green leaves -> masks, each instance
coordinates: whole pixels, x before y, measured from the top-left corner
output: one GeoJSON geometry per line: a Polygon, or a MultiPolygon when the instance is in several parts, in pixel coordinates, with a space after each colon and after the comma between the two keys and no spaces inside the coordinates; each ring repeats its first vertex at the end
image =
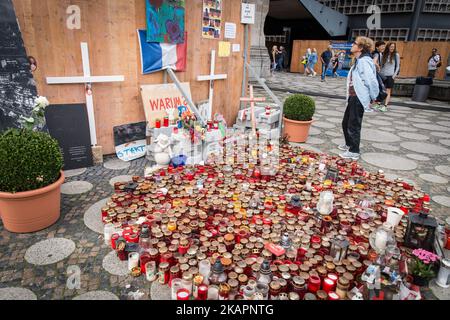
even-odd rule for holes
{"type": "Polygon", "coordinates": [[[46,133],[33,131],[28,129],[13,129],[5,132],[0,136],[0,191],[13,193],[33,190],[47,186],[55,182],[59,177],[63,162],[62,155],[57,141],[51,137],[46,133]]]}
{"type": "Polygon", "coordinates": [[[295,94],[290,96],[285,100],[284,105],[284,116],[288,119],[298,121],[308,121],[312,120],[312,118],[315,112],[315,101],[311,97],[301,94],[295,94]]]}

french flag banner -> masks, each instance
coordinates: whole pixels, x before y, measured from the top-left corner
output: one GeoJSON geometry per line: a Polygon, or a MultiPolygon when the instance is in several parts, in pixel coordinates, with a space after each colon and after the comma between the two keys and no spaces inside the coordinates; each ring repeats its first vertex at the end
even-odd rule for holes
{"type": "Polygon", "coordinates": [[[137,30],[139,39],[141,58],[142,74],[148,74],[170,68],[175,71],[185,71],[186,67],[187,49],[187,35],[185,35],[185,41],[181,44],[173,44],[153,42],[147,42],[146,30],[137,30]]]}

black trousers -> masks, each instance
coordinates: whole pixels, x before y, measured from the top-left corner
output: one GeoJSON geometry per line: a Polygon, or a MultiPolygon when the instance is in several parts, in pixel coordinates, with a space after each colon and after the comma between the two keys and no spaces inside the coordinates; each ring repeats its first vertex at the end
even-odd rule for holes
{"type": "Polygon", "coordinates": [[[364,112],[364,108],[357,97],[358,96],[350,96],[348,100],[348,105],[345,112],[342,124],[343,131],[345,139],[346,145],[350,148],[349,151],[353,153],[360,153],[360,140],[362,123],[364,112]]]}

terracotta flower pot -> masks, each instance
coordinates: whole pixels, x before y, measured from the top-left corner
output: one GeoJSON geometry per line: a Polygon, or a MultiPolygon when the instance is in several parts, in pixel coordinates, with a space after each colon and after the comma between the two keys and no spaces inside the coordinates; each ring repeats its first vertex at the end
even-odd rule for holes
{"type": "Polygon", "coordinates": [[[301,143],[305,142],[308,138],[310,127],[314,120],[308,121],[297,121],[288,119],[284,117],[283,116],[284,122],[284,132],[288,137],[288,141],[293,142],[301,143]]]}
{"type": "Polygon", "coordinates": [[[17,233],[25,233],[38,231],[47,228],[56,222],[60,216],[60,188],[65,178],[61,170],[60,178],[52,184],[43,188],[25,192],[13,193],[0,192],[0,215],[6,230],[17,233]]]}

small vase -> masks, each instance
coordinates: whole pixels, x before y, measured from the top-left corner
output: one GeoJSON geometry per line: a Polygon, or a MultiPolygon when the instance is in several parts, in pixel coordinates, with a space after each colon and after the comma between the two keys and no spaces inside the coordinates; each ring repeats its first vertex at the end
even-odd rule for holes
{"type": "Polygon", "coordinates": [[[428,286],[429,280],[429,278],[422,277],[420,276],[414,275],[413,278],[413,284],[414,284],[418,286],[423,287],[428,286]]]}

